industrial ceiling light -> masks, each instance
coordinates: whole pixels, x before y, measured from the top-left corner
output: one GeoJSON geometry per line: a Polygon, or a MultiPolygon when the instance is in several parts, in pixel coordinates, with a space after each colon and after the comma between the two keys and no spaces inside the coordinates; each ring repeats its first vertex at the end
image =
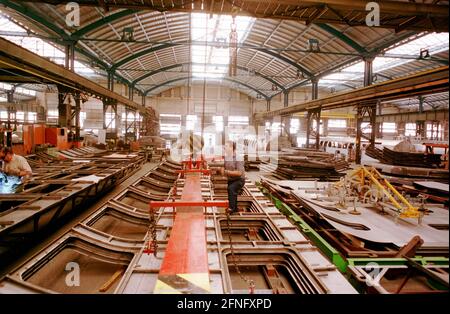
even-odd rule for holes
{"type": "Polygon", "coordinates": [[[122,41],[134,41],[134,31],[133,27],[125,27],[123,30],[122,37],[122,41]]]}
{"type": "Polygon", "coordinates": [[[303,78],[302,79],[306,78],[305,77],[305,74],[303,73],[304,72],[298,69],[297,72],[296,78],[299,79],[303,78]]]}
{"type": "Polygon", "coordinates": [[[423,60],[430,59],[431,57],[429,51],[429,49],[423,48],[421,48],[420,51],[420,59],[425,59],[423,60]]]}
{"type": "Polygon", "coordinates": [[[311,52],[319,52],[320,50],[319,44],[319,40],[314,38],[312,38],[308,40],[308,50],[311,52]]]}
{"type": "Polygon", "coordinates": [[[372,82],[376,82],[378,79],[378,75],[376,74],[374,74],[372,78],[372,82]]]}
{"type": "Polygon", "coordinates": [[[274,84],[272,84],[272,91],[277,91],[278,89],[278,87],[274,84]]]}

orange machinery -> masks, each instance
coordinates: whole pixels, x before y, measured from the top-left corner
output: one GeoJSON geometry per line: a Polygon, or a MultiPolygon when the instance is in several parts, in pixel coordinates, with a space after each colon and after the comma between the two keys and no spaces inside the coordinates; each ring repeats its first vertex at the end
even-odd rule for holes
{"type": "Polygon", "coordinates": [[[72,143],[68,141],[68,132],[67,128],[62,128],[53,127],[49,128],[45,128],[45,143],[47,143],[56,147],[57,149],[62,150],[68,149],[72,148],[72,143]]]}
{"type": "Polygon", "coordinates": [[[23,125],[23,153],[26,154],[31,154],[33,151],[33,147],[36,145],[42,145],[46,143],[45,134],[45,125],[38,124],[34,124],[32,125],[23,125]]]}

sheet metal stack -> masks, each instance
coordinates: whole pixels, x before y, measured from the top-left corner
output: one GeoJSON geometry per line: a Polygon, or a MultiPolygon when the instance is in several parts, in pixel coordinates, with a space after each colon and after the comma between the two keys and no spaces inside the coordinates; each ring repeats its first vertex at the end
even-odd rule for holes
{"type": "Polygon", "coordinates": [[[290,149],[283,152],[276,158],[271,159],[271,167],[274,172],[273,175],[281,179],[294,180],[313,180],[317,179],[323,181],[336,181],[346,174],[343,172],[348,169],[349,165],[344,159],[336,159],[334,155],[329,153],[308,149],[290,149]]]}
{"type": "Polygon", "coordinates": [[[441,154],[430,154],[418,152],[398,152],[385,147],[382,150],[378,148],[374,147],[368,147],[366,150],[366,154],[370,157],[379,160],[380,162],[392,165],[407,166],[426,168],[438,168],[441,163],[441,154]]]}

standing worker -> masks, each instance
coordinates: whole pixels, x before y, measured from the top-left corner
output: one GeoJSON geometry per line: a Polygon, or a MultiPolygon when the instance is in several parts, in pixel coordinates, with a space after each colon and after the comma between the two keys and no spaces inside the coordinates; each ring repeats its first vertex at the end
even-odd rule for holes
{"type": "Polygon", "coordinates": [[[225,146],[225,155],[224,168],[220,168],[220,174],[228,178],[228,194],[229,206],[228,213],[232,214],[238,212],[238,208],[237,203],[238,196],[245,184],[245,164],[243,156],[237,156],[236,151],[236,142],[228,141],[225,146]]]}
{"type": "Polygon", "coordinates": [[[32,174],[32,170],[30,166],[24,157],[15,154],[10,147],[3,147],[0,152],[0,158],[3,162],[2,172],[8,175],[12,175],[16,176],[21,177],[23,181],[31,178],[32,174]]]}

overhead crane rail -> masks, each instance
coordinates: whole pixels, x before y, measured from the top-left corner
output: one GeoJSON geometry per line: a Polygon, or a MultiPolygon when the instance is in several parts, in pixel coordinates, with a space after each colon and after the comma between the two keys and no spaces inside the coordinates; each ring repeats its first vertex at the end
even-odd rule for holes
{"type": "Polygon", "coordinates": [[[29,51],[7,40],[0,38],[0,68],[4,68],[20,74],[25,74],[28,76],[21,78],[29,83],[33,83],[40,82],[50,84],[56,84],[62,86],[103,99],[116,102],[137,110],[144,114],[146,113],[147,109],[141,105],[101,86],[67,69],[29,51]]]}
{"type": "Polygon", "coordinates": [[[412,75],[372,85],[346,92],[339,93],[326,97],[291,106],[281,109],[255,114],[255,120],[261,120],[281,116],[285,116],[301,112],[310,111],[314,109],[326,110],[353,106],[361,104],[375,103],[378,101],[401,99],[416,96],[448,91],[449,77],[449,67],[445,66],[436,69],[425,71],[412,75]]]}

